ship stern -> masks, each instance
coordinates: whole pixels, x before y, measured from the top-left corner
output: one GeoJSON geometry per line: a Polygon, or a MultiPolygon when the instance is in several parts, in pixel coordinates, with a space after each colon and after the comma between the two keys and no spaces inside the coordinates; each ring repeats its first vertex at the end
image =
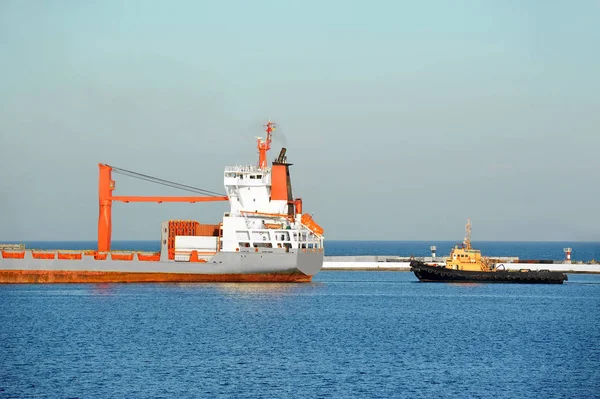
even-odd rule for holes
{"type": "Polygon", "coordinates": [[[314,276],[322,269],[324,260],[324,252],[322,251],[299,250],[297,254],[297,269],[304,274],[310,276],[314,276]]]}

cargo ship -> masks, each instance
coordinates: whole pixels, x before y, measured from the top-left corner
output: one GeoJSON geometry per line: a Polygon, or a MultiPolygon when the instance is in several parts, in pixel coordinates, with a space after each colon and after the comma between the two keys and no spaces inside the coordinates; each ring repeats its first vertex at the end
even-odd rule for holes
{"type": "Polygon", "coordinates": [[[179,197],[114,196],[115,184],[111,173],[120,173],[173,186],[172,182],[104,164],[99,164],[99,208],[97,249],[84,251],[66,250],[3,249],[0,261],[0,283],[126,283],[159,282],[308,282],[322,269],[324,250],[324,231],[302,207],[302,199],[293,196],[290,174],[285,148],[281,148],[279,155],[268,166],[267,155],[276,125],[269,120],[265,126],[266,138],[257,137],[258,164],[226,166],[224,170],[225,195],[203,190],[203,196],[179,197]],[[188,202],[229,201],[230,208],[218,223],[204,224],[194,220],[173,220],[161,222],[161,248],[159,252],[111,251],[111,236],[112,228],[111,211],[113,201],[124,202],[188,202]]]}
{"type": "Polygon", "coordinates": [[[422,261],[414,260],[410,262],[411,270],[421,282],[484,283],[515,283],[538,284],[561,284],[569,279],[565,273],[547,270],[510,269],[503,263],[498,263],[492,258],[482,256],[481,251],[471,247],[471,224],[469,219],[466,226],[466,235],[463,244],[454,246],[444,264],[428,264],[422,261]]]}

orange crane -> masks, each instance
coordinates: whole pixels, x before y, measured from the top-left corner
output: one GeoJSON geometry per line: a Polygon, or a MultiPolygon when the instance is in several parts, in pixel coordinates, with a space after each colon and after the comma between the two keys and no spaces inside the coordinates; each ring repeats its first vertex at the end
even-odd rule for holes
{"type": "MultiPolygon", "coordinates": [[[[169,202],[187,202],[191,203],[202,202],[227,201],[227,196],[218,195],[206,190],[195,189],[198,191],[204,191],[210,195],[200,196],[113,196],[111,192],[115,190],[115,182],[112,178],[112,171],[123,171],[134,175],[145,176],[147,180],[166,183],[173,183],[164,180],[128,171],[105,164],[99,164],[99,209],[98,232],[98,251],[105,252],[110,251],[111,245],[112,221],[112,201],[118,201],[126,203],[133,202],[154,202],[158,203],[169,202]]],[[[192,188],[192,187],[177,184],[176,186],[192,188]]]]}

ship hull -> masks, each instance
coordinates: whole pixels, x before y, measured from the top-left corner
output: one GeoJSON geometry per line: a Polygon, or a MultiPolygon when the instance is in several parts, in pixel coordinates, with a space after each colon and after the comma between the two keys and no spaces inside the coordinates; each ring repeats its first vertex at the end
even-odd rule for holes
{"type": "Polygon", "coordinates": [[[159,283],[174,282],[178,283],[195,282],[310,282],[323,265],[323,252],[304,252],[300,250],[287,253],[263,253],[259,252],[235,253],[220,252],[205,262],[195,262],[120,260],[95,260],[93,256],[84,256],[80,259],[67,260],[49,259],[34,259],[28,250],[23,259],[10,259],[0,258],[0,283],[7,284],[60,283],[159,283]]]}
{"type": "Polygon", "coordinates": [[[561,272],[541,271],[516,271],[502,270],[490,272],[483,272],[455,270],[437,266],[431,266],[419,261],[411,261],[411,269],[420,282],[440,282],[463,283],[509,283],[532,284],[561,284],[568,279],[567,275],[561,272]]]}
{"type": "Polygon", "coordinates": [[[240,274],[231,273],[225,274],[179,273],[155,273],[133,272],[108,272],[86,271],[42,270],[0,270],[0,283],[7,284],[13,284],[90,283],[187,283],[210,282],[308,282],[312,281],[312,276],[306,275],[300,272],[282,273],[240,274]]]}

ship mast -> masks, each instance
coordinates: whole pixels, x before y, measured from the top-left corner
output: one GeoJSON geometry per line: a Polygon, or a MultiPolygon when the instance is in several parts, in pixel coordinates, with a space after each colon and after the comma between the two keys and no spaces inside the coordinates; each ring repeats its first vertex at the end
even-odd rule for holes
{"type": "Polygon", "coordinates": [[[464,245],[466,249],[471,249],[471,224],[470,219],[468,219],[465,230],[466,230],[466,232],[464,240],[464,245]]]}
{"type": "Polygon", "coordinates": [[[267,155],[266,157],[267,152],[270,148],[272,132],[275,130],[276,125],[269,119],[268,123],[265,125],[266,129],[265,130],[267,134],[265,142],[264,140],[263,142],[261,137],[257,137],[257,146],[259,153],[259,168],[264,170],[267,166],[267,155]]]}

